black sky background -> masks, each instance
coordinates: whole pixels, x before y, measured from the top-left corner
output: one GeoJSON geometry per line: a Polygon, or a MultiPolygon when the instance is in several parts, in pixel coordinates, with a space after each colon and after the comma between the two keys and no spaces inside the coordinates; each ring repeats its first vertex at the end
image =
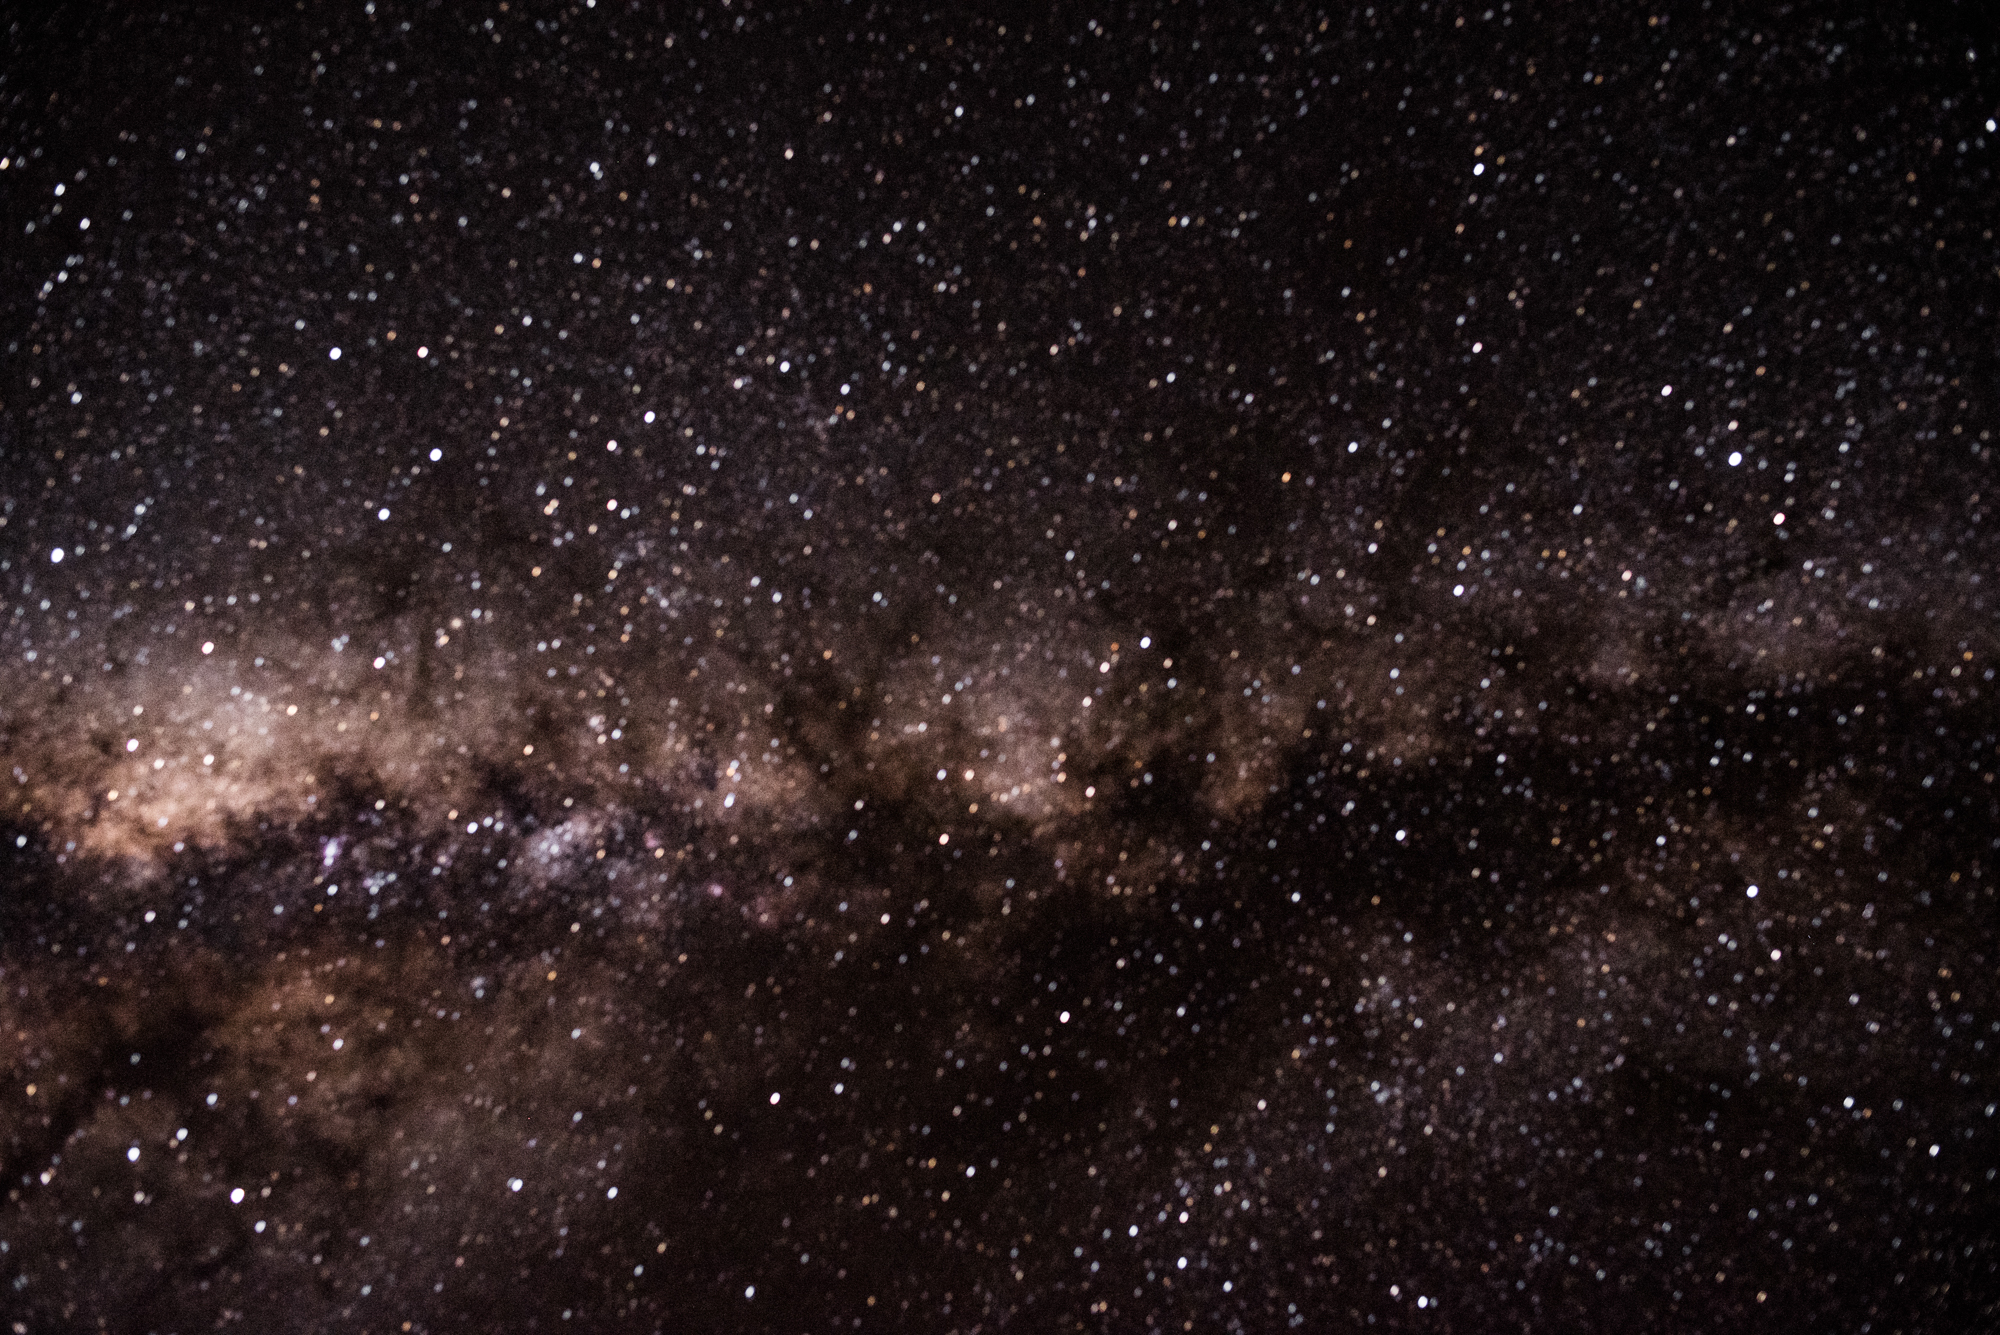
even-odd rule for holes
{"type": "Polygon", "coordinates": [[[0,1033],[0,1308],[15,1330],[1541,1330],[1546,1328],[1980,1330],[1995,1312],[1993,778],[1994,38],[1977,7],[1138,6],[979,13],[900,6],[51,7],[7,17],[0,73],[0,664],[0,1033]]]}

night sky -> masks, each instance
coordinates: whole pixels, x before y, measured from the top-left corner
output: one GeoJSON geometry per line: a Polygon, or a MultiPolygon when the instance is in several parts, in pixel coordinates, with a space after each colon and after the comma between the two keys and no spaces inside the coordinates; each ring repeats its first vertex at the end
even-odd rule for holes
{"type": "Polygon", "coordinates": [[[15,6],[0,56],[0,1309],[12,1332],[359,1331],[1975,1331],[2000,1322],[2000,928],[1994,419],[2000,43],[1982,6],[1081,5],[979,18],[960,6],[341,1],[290,6],[15,6]]]}

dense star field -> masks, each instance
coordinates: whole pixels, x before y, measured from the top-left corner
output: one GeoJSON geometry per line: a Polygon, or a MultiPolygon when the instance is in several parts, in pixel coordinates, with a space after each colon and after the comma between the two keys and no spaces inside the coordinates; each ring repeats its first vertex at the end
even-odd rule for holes
{"type": "Polygon", "coordinates": [[[0,1227],[0,1308],[12,1331],[1325,1331],[1760,1330],[1971,1331],[2000,1321],[1994,398],[1996,41],[1978,6],[1877,7],[1073,6],[990,19],[953,7],[344,2],[294,7],[18,7],[0,45],[0,1227]]]}

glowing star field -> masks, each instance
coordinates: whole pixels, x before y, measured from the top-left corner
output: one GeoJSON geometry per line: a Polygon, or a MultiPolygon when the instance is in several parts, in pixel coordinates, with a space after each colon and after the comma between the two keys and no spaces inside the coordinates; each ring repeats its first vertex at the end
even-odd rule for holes
{"type": "Polygon", "coordinates": [[[8,1331],[592,1332],[1975,1331],[2000,1322],[2000,1040],[1993,408],[1995,41],[1954,14],[1152,6],[987,19],[950,9],[512,3],[475,9],[379,1],[258,15],[171,7],[17,17],[0,44],[0,1319],[8,1331]]]}

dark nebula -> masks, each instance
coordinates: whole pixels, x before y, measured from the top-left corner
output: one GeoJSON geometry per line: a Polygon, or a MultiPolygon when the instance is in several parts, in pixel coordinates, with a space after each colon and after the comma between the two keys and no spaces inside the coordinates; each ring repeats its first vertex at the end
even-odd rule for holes
{"type": "Polygon", "coordinates": [[[1977,1331],[2000,1321],[1996,810],[1994,30],[1979,6],[1074,6],[988,18],[954,6],[345,1],[287,6],[14,6],[0,38],[0,1170],[0,1308],[11,1332],[359,1331],[1977,1331]]]}

